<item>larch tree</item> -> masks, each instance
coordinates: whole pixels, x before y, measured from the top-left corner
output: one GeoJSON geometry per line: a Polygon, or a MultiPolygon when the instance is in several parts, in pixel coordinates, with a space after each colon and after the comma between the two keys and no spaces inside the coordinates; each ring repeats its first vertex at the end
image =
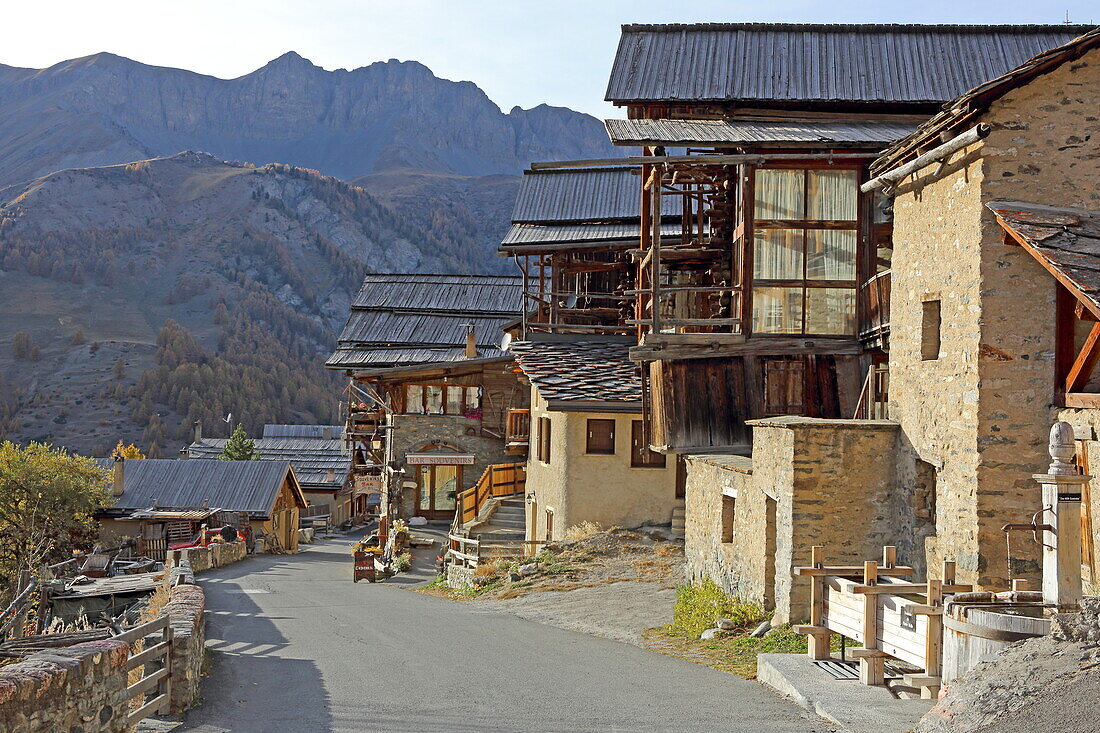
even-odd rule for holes
{"type": "Polygon", "coordinates": [[[242,425],[238,424],[225,444],[218,460],[239,460],[250,461],[259,459],[260,455],[256,449],[255,441],[248,437],[242,425]]]}

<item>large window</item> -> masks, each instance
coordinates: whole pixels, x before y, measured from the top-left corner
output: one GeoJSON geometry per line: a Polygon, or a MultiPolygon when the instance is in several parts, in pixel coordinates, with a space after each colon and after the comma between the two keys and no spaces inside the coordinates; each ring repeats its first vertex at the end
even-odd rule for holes
{"type": "Polygon", "coordinates": [[[408,384],[405,391],[406,401],[406,413],[417,414],[434,414],[467,415],[479,409],[481,404],[480,399],[481,391],[479,387],[473,386],[434,384],[408,384]]]}
{"type": "Polygon", "coordinates": [[[755,171],[752,326],[755,333],[824,335],[855,335],[858,174],[857,170],[815,169],[761,169],[755,171]]]}

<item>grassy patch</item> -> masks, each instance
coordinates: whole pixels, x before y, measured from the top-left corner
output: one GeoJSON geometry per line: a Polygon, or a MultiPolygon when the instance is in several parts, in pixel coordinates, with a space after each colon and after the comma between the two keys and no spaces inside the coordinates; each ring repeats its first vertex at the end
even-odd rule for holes
{"type": "Polygon", "coordinates": [[[736,627],[743,628],[764,621],[764,611],[754,604],[742,602],[739,598],[729,595],[708,579],[700,585],[681,586],[678,590],[673,615],[672,632],[695,639],[706,629],[714,628],[719,617],[732,619],[736,627]]]}
{"type": "Polygon", "coordinates": [[[792,631],[789,625],[783,625],[761,638],[754,638],[744,634],[737,634],[704,641],[678,633],[671,626],[646,631],[644,645],[654,651],[707,665],[720,670],[747,678],[752,678],[756,676],[757,655],[761,653],[807,653],[807,642],[805,637],[792,631]]]}

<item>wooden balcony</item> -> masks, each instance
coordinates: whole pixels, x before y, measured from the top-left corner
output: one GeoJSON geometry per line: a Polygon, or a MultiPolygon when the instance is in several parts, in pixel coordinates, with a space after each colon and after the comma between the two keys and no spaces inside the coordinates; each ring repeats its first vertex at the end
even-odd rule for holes
{"type": "Polygon", "coordinates": [[[889,331],[890,315],[891,272],[887,270],[878,274],[863,284],[858,295],[859,311],[859,330],[860,338],[865,340],[881,339],[884,334],[889,331]]]}
{"type": "Polygon", "coordinates": [[[512,409],[507,412],[506,419],[506,431],[505,435],[506,453],[513,455],[523,455],[528,452],[530,435],[530,409],[512,409]]]}

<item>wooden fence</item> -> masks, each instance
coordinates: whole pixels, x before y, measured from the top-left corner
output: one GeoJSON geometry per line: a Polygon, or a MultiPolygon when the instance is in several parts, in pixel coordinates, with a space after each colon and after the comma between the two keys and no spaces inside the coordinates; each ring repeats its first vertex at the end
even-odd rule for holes
{"type": "Polygon", "coordinates": [[[906,685],[921,688],[922,698],[935,699],[939,689],[942,665],[941,652],[943,634],[942,615],[944,594],[970,592],[972,586],[955,584],[955,563],[944,562],[942,579],[915,583],[896,576],[911,576],[913,568],[896,565],[896,547],[884,547],[882,566],[872,560],[860,566],[825,566],[823,547],[816,546],[811,549],[811,567],[797,568],[797,574],[811,577],[810,624],[793,627],[795,631],[808,636],[808,654],[813,659],[830,659],[831,633],[838,633],[862,643],[862,647],[849,650],[859,661],[861,683],[869,685],[884,685],[885,659],[890,656],[922,669],[923,673],[904,675],[906,685]]]}
{"type": "Polygon", "coordinates": [[[124,668],[128,671],[141,668],[142,677],[127,686],[126,695],[127,702],[141,697],[140,704],[129,712],[128,722],[131,726],[151,715],[168,713],[171,696],[171,669],[169,652],[173,639],[173,632],[168,615],[162,615],[157,618],[128,630],[112,638],[130,643],[133,651],[137,646],[136,642],[144,640],[149,645],[149,636],[160,632],[160,638],[140,651],[131,654],[124,668]],[[156,668],[149,673],[147,665],[156,668]]]}
{"type": "Polygon", "coordinates": [[[456,526],[476,519],[487,501],[491,498],[499,498],[525,494],[526,463],[511,463],[509,464],[495,464],[488,466],[474,486],[458,494],[456,498],[456,526]]]}

